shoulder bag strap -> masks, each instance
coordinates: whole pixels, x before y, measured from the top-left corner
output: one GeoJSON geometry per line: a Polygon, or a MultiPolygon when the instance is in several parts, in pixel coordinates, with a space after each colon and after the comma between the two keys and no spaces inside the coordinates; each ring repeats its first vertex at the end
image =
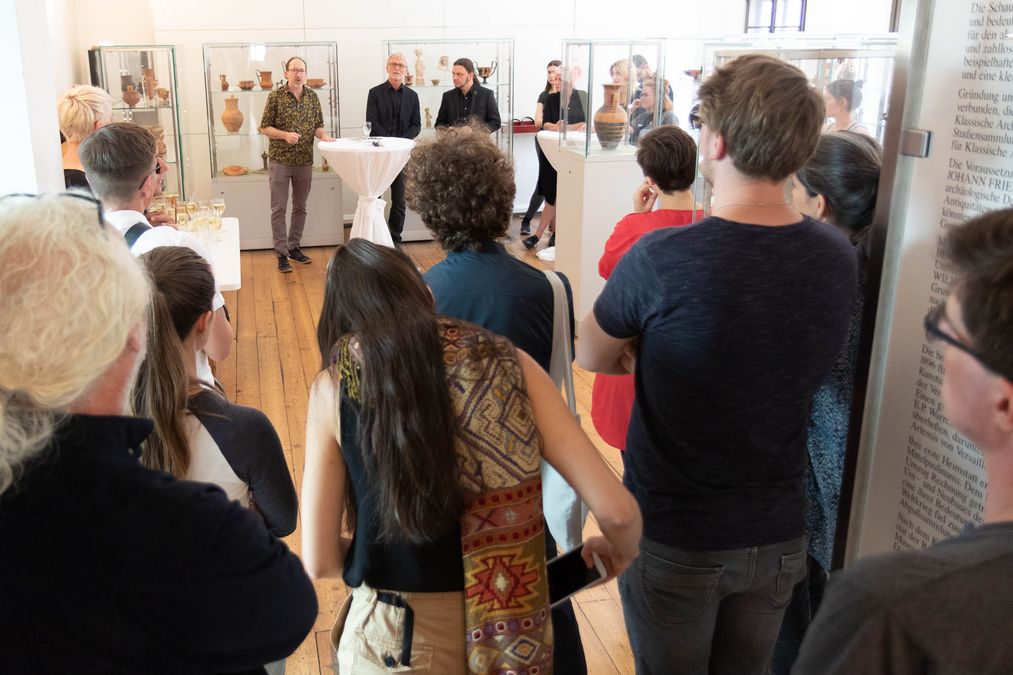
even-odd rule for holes
{"type": "Polygon", "coordinates": [[[550,376],[557,387],[562,387],[566,396],[571,413],[577,417],[572,368],[572,357],[569,315],[569,307],[563,282],[555,272],[550,270],[543,270],[553,289],[554,304],[553,315],[553,343],[550,364],[550,376]]]}

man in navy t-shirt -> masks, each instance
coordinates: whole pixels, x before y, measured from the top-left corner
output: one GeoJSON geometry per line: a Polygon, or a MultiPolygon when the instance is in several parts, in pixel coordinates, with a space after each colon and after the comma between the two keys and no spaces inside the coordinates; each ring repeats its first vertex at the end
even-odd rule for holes
{"type": "Polygon", "coordinates": [[[806,422],[812,394],[831,369],[845,338],[857,281],[853,251],[847,240],[832,227],[797,213],[785,199],[785,181],[814,150],[824,115],[823,103],[800,70],[770,57],[749,54],[717,70],[701,88],[701,172],[714,188],[712,216],[695,225],[646,234],[620,261],[589,316],[581,323],[576,355],[581,366],[597,372],[626,373],[634,362],[636,399],[628,432],[624,482],[637,498],[645,518],[640,557],[618,582],[638,673],[764,672],[792,589],[805,573],[803,472],[806,422]]]}

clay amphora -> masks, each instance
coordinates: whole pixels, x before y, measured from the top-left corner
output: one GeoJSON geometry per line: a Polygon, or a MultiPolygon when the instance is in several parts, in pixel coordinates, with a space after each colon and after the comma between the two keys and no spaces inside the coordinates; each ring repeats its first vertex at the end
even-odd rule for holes
{"type": "Polygon", "coordinates": [[[235,96],[230,96],[225,99],[225,109],[220,117],[223,124],[228,131],[233,133],[239,131],[243,124],[244,120],[244,115],[238,108],[238,98],[235,96]]]}
{"type": "Polygon", "coordinates": [[[619,104],[620,90],[623,85],[609,83],[604,85],[604,103],[595,113],[593,119],[594,130],[602,149],[614,149],[621,143],[625,132],[628,119],[627,114],[619,104]]]}

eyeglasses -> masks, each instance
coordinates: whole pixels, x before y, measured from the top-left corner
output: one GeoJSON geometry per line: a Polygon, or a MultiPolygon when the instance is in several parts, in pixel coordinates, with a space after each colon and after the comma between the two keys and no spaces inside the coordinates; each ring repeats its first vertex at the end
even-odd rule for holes
{"type": "Polygon", "coordinates": [[[945,313],[945,303],[942,303],[929,310],[924,319],[924,327],[927,337],[931,340],[940,340],[951,346],[960,350],[973,357],[989,370],[993,370],[988,364],[982,354],[956,337],[945,332],[940,328],[940,324],[945,318],[948,324],[952,325],[945,313]]]}
{"type": "Polygon", "coordinates": [[[288,72],[296,74],[304,74],[307,72],[305,69],[297,68],[289,68],[288,72]]]}
{"type": "MultiPolygon", "coordinates": [[[[57,193],[57,197],[78,199],[89,203],[95,206],[97,214],[97,221],[102,232],[105,233],[105,227],[103,207],[100,201],[91,196],[81,192],[67,191],[68,192],[57,193]]],[[[17,198],[40,200],[44,195],[29,193],[10,193],[0,196],[0,202],[8,199],[17,198]]]]}
{"type": "MultiPolygon", "coordinates": [[[[156,164],[153,173],[158,177],[162,172],[162,164],[156,159],[156,164]]],[[[149,174],[147,174],[137,189],[139,190],[143,187],[148,178],[149,174]]]]}
{"type": "Polygon", "coordinates": [[[396,69],[407,69],[407,64],[403,63],[387,63],[388,67],[396,69]]]}

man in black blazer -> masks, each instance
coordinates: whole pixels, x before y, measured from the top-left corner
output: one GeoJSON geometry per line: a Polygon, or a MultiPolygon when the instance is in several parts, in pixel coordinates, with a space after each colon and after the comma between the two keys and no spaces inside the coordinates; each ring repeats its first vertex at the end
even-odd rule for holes
{"type": "MultiPolygon", "coordinates": [[[[386,67],[388,76],[387,81],[369,90],[367,99],[366,120],[371,123],[371,136],[378,137],[382,136],[412,139],[418,136],[421,129],[420,107],[417,93],[403,84],[407,70],[407,61],[401,53],[393,53],[388,58],[386,67]]],[[[391,184],[391,210],[388,224],[394,244],[400,244],[403,230],[406,211],[404,174],[402,170],[391,184]]]]}
{"type": "Polygon", "coordinates": [[[444,93],[435,124],[436,128],[466,124],[470,118],[474,118],[487,126],[490,132],[498,131],[501,126],[501,120],[493,91],[482,87],[475,81],[475,70],[472,61],[466,58],[460,58],[453,63],[452,77],[455,88],[444,93]]]}

